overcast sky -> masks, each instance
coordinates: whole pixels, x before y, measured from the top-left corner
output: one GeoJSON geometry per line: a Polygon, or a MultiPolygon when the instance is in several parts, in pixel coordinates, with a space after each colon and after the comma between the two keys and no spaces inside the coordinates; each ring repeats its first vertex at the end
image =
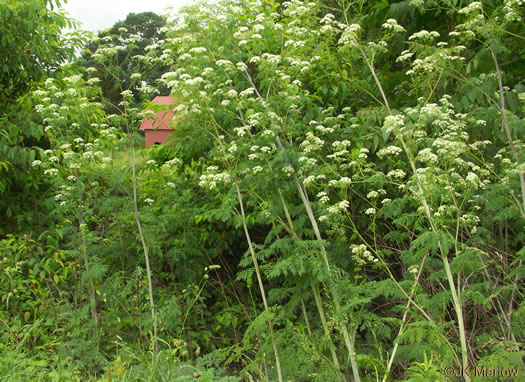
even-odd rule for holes
{"type": "Polygon", "coordinates": [[[62,8],[67,10],[71,17],[82,23],[81,30],[94,31],[101,30],[110,27],[116,22],[125,18],[130,12],[137,13],[151,11],[162,15],[167,6],[172,6],[177,9],[184,5],[192,3],[194,0],[68,0],[66,4],[62,4],[62,8]]]}

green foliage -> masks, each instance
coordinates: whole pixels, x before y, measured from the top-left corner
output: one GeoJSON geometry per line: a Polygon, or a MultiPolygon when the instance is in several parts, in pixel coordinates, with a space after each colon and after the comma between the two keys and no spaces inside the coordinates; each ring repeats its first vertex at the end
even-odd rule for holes
{"type": "Polygon", "coordinates": [[[179,23],[145,14],[132,15],[90,43],[89,68],[66,69],[34,87],[34,91],[16,101],[1,137],[0,192],[10,193],[1,232],[13,232],[8,223],[17,221],[19,234],[2,237],[0,244],[0,288],[4,291],[0,316],[2,379],[225,380],[276,380],[321,381],[360,380],[445,380],[444,367],[466,363],[489,369],[522,367],[525,311],[523,299],[525,205],[522,199],[523,183],[525,90],[519,65],[523,60],[523,10],[514,1],[470,2],[445,1],[267,2],[225,0],[213,5],[201,3],[182,9],[179,23]],[[175,143],[144,150],[136,128],[144,117],[149,95],[166,89],[179,99],[175,143]],[[156,316],[151,315],[144,247],[149,251],[156,316]],[[133,210],[133,173],[137,180],[137,214],[133,210]],[[28,122],[28,129],[17,142],[21,123],[28,122]],[[108,114],[105,102],[114,104],[117,114],[108,114]],[[159,349],[152,347],[153,336],[158,337],[159,349]],[[144,231],[137,232],[137,215],[144,231]]]}
{"type": "Polygon", "coordinates": [[[60,8],[62,0],[29,0],[25,1],[13,0],[4,0],[0,7],[0,105],[3,109],[14,102],[17,98],[30,89],[34,82],[38,82],[45,76],[59,69],[61,65],[74,57],[74,50],[80,47],[85,40],[85,34],[75,31],[65,36],[61,34],[61,28],[76,28],[78,24],[61,10],[55,11],[54,8],[60,8]]]}
{"type": "Polygon", "coordinates": [[[77,27],[76,22],[68,17],[63,11],[54,9],[60,7],[62,1],[42,0],[5,0],[0,5],[0,167],[2,171],[0,178],[0,234],[20,231],[25,224],[36,225],[45,218],[40,212],[39,194],[47,187],[38,173],[31,170],[30,165],[38,156],[39,148],[45,149],[50,146],[43,127],[35,113],[36,109],[29,92],[47,77],[60,76],[63,70],[68,71],[66,62],[74,60],[74,52],[86,41],[87,33],[75,31],[63,36],[60,29],[67,27],[73,29],[77,27]]]}
{"type": "Polygon", "coordinates": [[[46,307],[53,304],[58,292],[67,285],[67,281],[70,274],[75,272],[75,264],[67,258],[64,251],[56,248],[53,244],[58,242],[54,237],[48,235],[48,244],[44,247],[34,240],[25,235],[21,237],[9,236],[0,242],[0,268],[3,275],[0,284],[4,292],[1,297],[2,305],[1,315],[16,317],[23,322],[32,322],[38,319],[45,313],[46,307]]]}
{"type": "Polygon", "coordinates": [[[416,362],[411,365],[408,370],[409,376],[408,380],[413,382],[433,380],[434,381],[445,381],[447,380],[444,375],[442,369],[434,364],[432,357],[429,360],[426,353],[424,353],[424,362],[416,362]]]}
{"type": "MultiPolygon", "coordinates": [[[[98,33],[97,38],[90,40],[84,50],[79,64],[87,68],[92,68],[92,74],[100,80],[100,85],[105,102],[105,108],[113,112],[121,113],[119,105],[123,99],[120,93],[124,90],[132,90],[136,92],[139,88],[144,89],[144,85],[148,86],[148,98],[151,93],[163,95],[169,94],[167,88],[161,84],[157,83],[163,73],[168,70],[168,64],[159,60],[153,61],[146,60],[144,56],[148,51],[155,50],[159,42],[164,41],[165,36],[163,31],[166,24],[166,18],[151,12],[129,13],[125,20],[116,22],[111,28],[98,33]],[[110,49],[115,53],[114,59],[110,63],[102,61],[98,58],[107,54],[110,49]]],[[[138,103],[142,100],[137,92],[134,101],[138,103]]]]}

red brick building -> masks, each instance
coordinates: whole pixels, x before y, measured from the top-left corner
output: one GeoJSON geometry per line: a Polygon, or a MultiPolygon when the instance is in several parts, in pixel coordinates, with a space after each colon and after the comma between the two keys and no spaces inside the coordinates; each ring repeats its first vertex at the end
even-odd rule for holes
{"type": "Polygon", "coordinates": [[[148,147],[157,144],[168,142],[168,136],[172,134],[175,127],[172,123],[174,113],[173,110],[175,106],[175,98],[168,96],[157,96],[152,101],[154,104],[172,106],[167,110],[161,110],[156,113],[154,119],[145,119],[140,126],[140,129],[145,131],[145,146],[148,147]]]}

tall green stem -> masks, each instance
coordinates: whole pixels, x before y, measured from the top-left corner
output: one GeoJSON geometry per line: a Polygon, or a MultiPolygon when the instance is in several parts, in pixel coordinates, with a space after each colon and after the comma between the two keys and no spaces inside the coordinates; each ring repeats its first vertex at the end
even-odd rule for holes
{"type": "Polygon", "coordinates": [[[400,338],[403,333],[408,316],[409,309],[419,281],[419,278],[423,269],[424,264],[426,259],[426,254],[419,268],[417,276],[414,281],[414,282],[407,304],[398,333],[395,340],[395,344],[390,357],[387,363],[387,367],[382,381],[386,382],[388,377],[399,346],[399,342],[400,338]]]}
{"type": "MultiPolygon", "coordinates": [[[[245,235],[256,273],[257,278],[260,291],[263,301],[265,311],[269,312],[269,307],[267,302],[265,290],[256,255],[253,246],[247,225],[243,202],[239,187],[237,182],[235,179],[234,183],[240,208],[242,222],[245,235]]],[[[272,344],[274,349],[278,378],[279,382],[282,382],[282,374],[281,370],[279,354],[275,336],[272,324],[270,322],[269,327],[272,339],[272,344]]]]}
{"type": "Polygon", "coordinates": [[[98,333],[98,318],[96,310],[96,295],[93,277],[90,268],[87,254],[86,227],[84,222],[83,211],[83,198],[81,193],[79,201],[80,204],[79,209],[79,227],[81,236],[82,246],[82,252],[84,260],[86,271],[88,275],[89,280],[90,292],[90,297],[91,313],[93,318],[94,324],[94,337],[97,341],[98,333]]]}
{"type": "Polygon", "coordinates": [[[328,340],[329,340],[330,350],[334,364],[339,370],[340,366],[333,344],[330,331],[327,322],[322,304],[320,293],[319,294],[318,286],[312,283],[311,287],[314,298],[320,317],[324,333],[328,340]]]}
{"type": "Polygon", "coordinates": [[[135,218],[143,247],[148,281],[148,290],[151,313],[153,324],[153,335],[154,353],[156,354],[158,351],[157,324],[154,301],[153,292],[151,271],[149,259],[148,248],[144,236],[140,220],[138,208],[137,195],[137,186],[135,166],[135,161],[133,144],[133,140],[130,141],[131,157],[132,168],[133,186],[133,203],[135,218]]]}
{"type": "MultiPolygon", "coordinates": [[[[360,378],[356,357],[355,346],[353,336],[351,337],[348,331],[346,324],[344,323],[342,311],[337,293],[330,277],[329,284],[329,288],[336,311],[339,316],[340,326],[343,333],[343,337],[348,351],[352,369],[354,381],[359,382],[360,378]]],[[[297,177],[294,172],[293,176],[295,184],[299,193],[314,231],[317,240],[321,241],[322,237],[310,203],[306,193],[300,184],[297,177]]],[[[321,245],[321,253],[322,259],[329,273],[331,269],[326,250],[324,245],[321,245]]],[[[277,137],[278,144],[281,150],[284,150],[280,141],[279,137],[277,137]]]]}
{"type": "MultiPolygon", "coordinates": [[[[265,289],[259,267],[258,262],[248,229],[244,208],[244,204],[237,180],[234,180],[235,187],[241,215],[242,224],[246,239],[248,243],[250,253],[255,270],[260,291],[263,301],[265,311],[269,312],[269,306],[267,302],[265,289]]],[[[269,327],[274,351],[279,382],[282,382],[282,375],[278,348],[272,324],[269,322],[269,327]]],[[[223,153],[227,153],[220,139],[217,139],[223,153]]],[[[214,119],[215,128],[217,129],[217,123],[214,119]]],[[[216,129],[217,137],[219,132],[216,129]]]]}
{"type": "MultiPolygon", "coordinates": [[[[417,184],[421,202],[423,206],[426,215],[430,223],[431,228],[436,237],[441,256],[451,291],[454,307],[458,320],[458,325],[462,354],[462,365],[464,369],[468,369],[468,352],[464,322],[463,311],[460,299],[459,293],[456,289],[455,282],[451,271],[447,253],[445,252],[443,244],[439,238],[437,229],[420,180],[417,171],[414,159],[401,133],[397,138],[399,139],[407,156],[417,184]]],[[[393,115],[381,84],[374,69],[360,45],[357,41],[355,41],[378,87],[386,107],[390,116],[393,115]]],[[[464,377],[466,382],[470,382],[470,376],[466,375],[464,377]]]]}
{"type": "MultiPolygon", "coordinates": [[[[129,145],[130,149],[132,173],[133,205],[135,218],[141,241],[143,248],[147,274],[148,282],[148,292],[153,324],[153,345],[155,355],[158,351],[157,322],[153,293],[152,279],[149,258],[148,249],[143,232],[140,220],[140,217],[138,209],[137,192],[137,182],[135,161],[134,144],[133,136],[130,133],[127,110],[127,104],[124,99],[124,109],[120,110],[116,105],[111,105],[123,113],[125,120],[126,133],[130,139],[130,143],[129,145]]],[[[122,82],[119,77],[112,72],[106,65],[103,65],[107,72],[109,74],[114,78],[122,93],[122,82]]]]}
{"type": "MultiPolygon", "coordinates": [[[[334,305],[337,313],[344,339],[348,352],[354,379],[355,382],[360,382],[359,370],[357,365],[355,349],[353,338],[349,333],[345,323],[343,321],[343,315],[338,296],[331,280],[329,282],[329,287],[334,305]]],[[[317,240],[322,240],[318,225],[314,215],[309,201],[306,194],[299,183],[297,177],[294,172],[293,176],[295,184],[315,233],[317,240]]],[[[262,105],[266,108],[266,102],[265,102],[247,70],[245,68],[244,73],[249,81],[257,96],[262,105]]],[[[322,259],[327,269],[328,273],[330,273],[330,266],[327,254],[324,245],[321,245],[321,251],[322,259]]],[[[276,137],[276,141],[279,148],[284,153],[284,148],[278,135],[276,137]]]]}
{"type": "MultiPolygon", "coordinates": [[[[311,283],[311,287],[313,292],[316,305],[321,321],[324,333],[328,340],[330,345],[329,347],[334,365],[340,371],[340,364],[335,351],[332,340],[330,331],[328,327],[324,312],[324,309],[321,300],[318,288],[314,283],[311,283]]],[[[298,235],[295,232],[292,219],[280,188],[277,188],[281,204],[288,222],[290,231],[294,234],[297,239],[299,239],[298,235]]],[[[273,173],[273,169],[267,159],[267,164],[271,172],[273,173]]],[[[304,309],[304,301],[303,304],[303,311],[304,309]]],[[[306,319],[306,312],[305,317],[306,319]]]]}
{"type": "MultiPolygon", "coordinates": [[[[492,39],[489,33],[487,32],[488,39],[491,45],[490,49],[493,60],[495,65],[498,82],[499,93],[500,97],[500,110],[504,127],[506,134],[517,164],[519,167],[520,163],[520,158],[515,147],[511,133],[506,114],[505,110],[505,99],[503,83],[502,76],[499,66],[497,58],[492,47],[493,43],[492,39]]],[[[525,174],[521,171],[519,175],[522,194],[522,199],[523,205],[521,209],[521,214],[525,219],[525,174]]]]}
{"type": "Polygon", "coordinates": [[[126,116],[126,129],[128,136],[130,139],[130,145],[129,143],[131,157],[132,177],[133,199],[133,205],[135,218],[141,241],[143,247],[148,281],[148,292],[153,324],[153,344],[155,355],[158,351],[157,322],[153,293],[152,279],[149,258],[148,249],[142,228],[138,209],[137,192],[137,183],[134,148],[134,141],[130,132],[127,117],[126,107],[123,114],[126,116]]]}

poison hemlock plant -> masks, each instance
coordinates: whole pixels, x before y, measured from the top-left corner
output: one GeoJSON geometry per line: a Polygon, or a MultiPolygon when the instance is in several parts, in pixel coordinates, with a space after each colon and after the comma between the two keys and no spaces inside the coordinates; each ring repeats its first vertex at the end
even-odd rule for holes
{"type": "MultiPolygon", "coordinates": [[[[0,284],[7,290],[0,313],[1,357],[19,377],[136,380],[328,380],[341,381],[444,380],[444,367],[522,368],[524,224],[523,186],[525,89],[520,65],[525,32],[523,8],[515,1],[478,2],[422,1],[388,3],[226,1],[213,4],[199,3],[181,10],[180,18],[169,20],[158,39],[137,56],[129,55],[135,42],[124,32],[94,41],[96,68],[70,68],[74,73],[59,73],[35,86],[28,109],[50,147],[35,147],[28,172],[43,185],[38,206],[48,215],[42,222],[0,240],[0,284]],[[150,97],[162,87],[178,99],[173,142],[144,150],[136,131],[150,97]],[[114,115],[106,114],[95,74],[104,69],[123,98],[114,115]],[[154,67],[167,68],[156,83],[136,82],[128,91],[122,86],[117,57],[138,71],[127,75],[139,82],[140,74],[154,67]]],[[[3,367],[1,377],[15,375],[3,367]]]]}

